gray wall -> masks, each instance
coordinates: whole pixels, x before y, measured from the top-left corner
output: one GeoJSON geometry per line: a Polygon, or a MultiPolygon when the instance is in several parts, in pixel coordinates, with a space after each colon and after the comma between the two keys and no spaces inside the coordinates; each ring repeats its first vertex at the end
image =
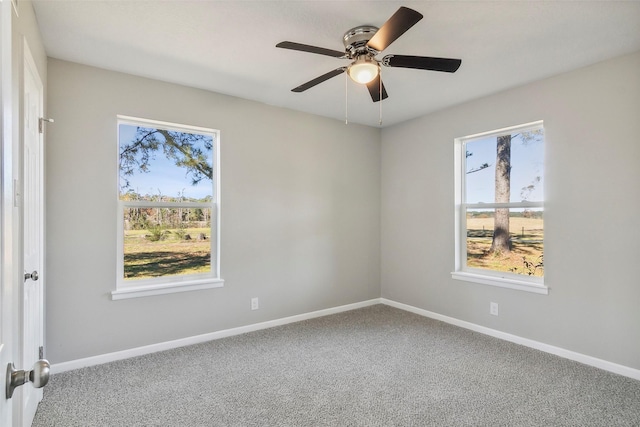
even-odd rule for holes
{"type": "Polygon", "coordinates": [[[640,242],[638,215],[640,211],[640,52],[504,92],[382,130],[382,206],[381,210],[382,296],[441,314],[635,368],[640,370],[640,284],[637,271],[640,242]],[[450,274],[454,267],[454,171],[453,138],[529,122],[544,119],[546,140],[545,279],[551,291],[547,296],[452,280],[450,274]],[[489,316],[489,301],[499,302],[500,317],[489,316]]]}
{"type": "Polygon", "coordinates": [[[380,296],[380,130],[354,125],[189,88],[51,59],[49,63],[49,114],[56,119],[47,137],[47,315],[46,320],[47,354],[52,364],[220,330],[376,298],[380,296]],[[117,114],[221,129],[221,219],[221,271],[226,283],[224,288],[114,301],[109,298],[116,282],[117,114]],[[260,310],[250,312],[250,297],[260,297],[260,310]]]}
{"type": "Polygon", "coordinates": [[[635,220],[640,209],[640,145],[636,143],[640,132],[640,57],[637,53],[517,88],[382,130],[352,125],[211,93],[56,60],[49,59],[49,111],[57,124],[49,127],[47,159],[47,330],[48,356],[55,363],[166,341],[379,297],[383,297],[466,321],[635,368],[640,370],[640,341],[636,339],[640,322],[640,288],[634,268],[640,251],[640,234],[635,220]],[[116,190],[116,113],[221,129],[222,189],[222,275],[226,281],[225,288],[111,302],[109,292],[115,288],[116,190]],[[541,119],[545,121],[546,144],[545,273],[550,295],[540,295],[453,280],[453,138],[541,119]],[[489,316],[489,301],[500,303],[500,317],[489,316]],[[249,311],[249,298],[260,297],[261,310],[249,311]]]}

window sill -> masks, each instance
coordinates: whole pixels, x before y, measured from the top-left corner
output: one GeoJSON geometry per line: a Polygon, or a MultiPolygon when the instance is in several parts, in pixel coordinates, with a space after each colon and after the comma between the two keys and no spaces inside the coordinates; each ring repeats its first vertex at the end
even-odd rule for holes
{"type": "Polygon", "coordinates": [[[181,282],[177,282],[146,285],[140,285],[121,288],[111,292],[112,300],[116,300],[134,298],[174,293],[191,291],[215,288],[224,287],[224,279],[210,279],[204,279],[181,282]]]}
{"type": "Polygon", "coordinates": [[[550,289],[542,284],[532,283],[524,280],[520,280],[513,278],[492,276],[466,272],[459,271],[451,273],[453,279],[477,283],[493,286],[529,292],[547,295],[550,289]]]}

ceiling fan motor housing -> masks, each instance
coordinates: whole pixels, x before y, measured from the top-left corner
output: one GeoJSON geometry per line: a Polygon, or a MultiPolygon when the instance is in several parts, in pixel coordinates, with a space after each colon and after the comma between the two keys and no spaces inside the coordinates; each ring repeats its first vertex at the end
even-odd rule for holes
{"type": "Polygon", "coordinates": [[[354,27],[346,32],[343,37],[343,42],[346,50],[350,55],[351,59],[362,54],[371,54],[375,55],[379,52],[367,46],[367,42],[375,35],[378,30],[378,27],[365,25],[365,26],[354,27]]]}

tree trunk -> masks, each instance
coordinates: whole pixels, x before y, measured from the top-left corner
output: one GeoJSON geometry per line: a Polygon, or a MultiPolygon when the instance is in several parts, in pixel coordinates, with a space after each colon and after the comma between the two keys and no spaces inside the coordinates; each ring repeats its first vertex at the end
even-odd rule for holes
{"type": "MultiPolygon", "coordinates": [[[[511,135],[497,136],[497,153],[495,173],[495,203],[508,203],[510,200],[510,172],[511,168],[510,163],[511,135]]],[[[511,249],[511,241],[509,233],[509,208],[496,208],[495,211],[493,239],[490,251],[493,253],[508,253],[511,249]]]]}

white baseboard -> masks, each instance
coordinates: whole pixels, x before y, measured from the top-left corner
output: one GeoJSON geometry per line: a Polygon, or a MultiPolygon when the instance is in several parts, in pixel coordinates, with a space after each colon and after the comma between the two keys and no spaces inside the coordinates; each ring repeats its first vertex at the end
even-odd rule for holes
{"type": "Polygon", "coordinates": [[[383,298],[381,298],[381,303],[387,305],[457,326],[487,335],[552,354],[604,370],[635,379],[640,381],[640,370],[593,357],[533,340],[521,337],[489,328],[454,318],[383,298]]]}
{"type": "Polygon", "coordinates": [[[621,375],[635,379],[640,381],[640,370],[561,348],[496,330],[391,300],[383,298],[378,298],[370,300],[273,320],[176,340],[75,360],[51,365],[51,373],[54,374],[157,352],[237,335],[338,313],[379,304],[383,304],[447,323],[487,335],[542,351],[621,375]]]}
{"type": "Polygon", "coordinates": [[[84,367],[93,366],[115,361],[186,346],[260,330],[296,322],[329,315],[365,307],[373,305],[380,304],[381,300],[379,298],[370,300],[302,314],[244,326],[165,342],[109,353],[55,364],[51,365],[51,373],[55,374],[84,367]]]}

